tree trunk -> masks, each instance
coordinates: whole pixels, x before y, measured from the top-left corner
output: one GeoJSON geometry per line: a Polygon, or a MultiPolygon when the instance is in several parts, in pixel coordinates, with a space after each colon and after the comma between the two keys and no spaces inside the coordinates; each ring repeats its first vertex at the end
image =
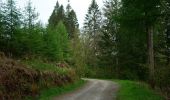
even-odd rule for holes
{"type": "Polygon", "coordinates": [[[170,21],[168,17],[166,19],[166,53],[167,61],[167,65],[169,65],[170,63],[170,21]]]}
{"type": "Polygon", "coordinates": [[[155,86],[154,71],[155,73],[154,64],[154,56],[153,41],[153,28],[151,25],[150,28],[149,26],[147,30],[148,38],[148,58],[149,72],[149,82],[152,88],[156,87],[155,86]]]}

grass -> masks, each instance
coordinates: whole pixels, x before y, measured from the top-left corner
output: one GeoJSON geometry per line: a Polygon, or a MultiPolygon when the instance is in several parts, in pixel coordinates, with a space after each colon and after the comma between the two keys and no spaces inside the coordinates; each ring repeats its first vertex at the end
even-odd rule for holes
{"type": "MultiPolygon", "coordinates": [[[[83,85],[86,82],[82,80],[78,80],[80,81],[75,81],[74,83],[70,84],[71,83],[65,84],[63,85],[65,86],[59,86],[47,88],[41,87],[40,90],[40,94],[36,96],[33,97],[29,96],[31,97],[26,97],[26,100],[52,100],[52,98],[53,98],[64,93],[74,90],[79,87],[83,85]]],[[[65,75],[69,75],[69,77],[74,77],[75,77],[74,75],[72,76],[72,74],[70,73],[74,72],[74,70],[70,68],[65,68],[57,67],[55,64],[51,63],[46,63],[40,60],[25,60],[21,62],[25,63],[24,64],[28,65],[28,67],[32,68],[32,69],[41,71],[42,72],[56,72],[58,76],[59,75],[61,76],[65,75]]]]}
{"type": "Polygon", "coordinates": [[[139,83],[130,81],[124,81],[122,80],[118,81],[119,80],[115,81],[120,84],[120,90],[118,92],[117,96],[117,100],[166,100],[158,94],[154,92],[154,91],[149,88],[149,86],[143,83],[139,83]]]}
{"type": "Polygon", "coordinates": [[[81,80],[80,80],[76,82],[71,84],[60,87],[53,87],[46,89],[42,90],[39,97],[33,98],[28,98],[25,100],[51,100],[55,97],[61,95],[65,93],[67,93],[71,91],[75,90],[80,87],[84,85],[86,82],[87,81],[81,80]]]}
{"type": "Polygon", "coordinates": [[[27,60],[22,62],[28,65],[33,69],[39,70],[42,71],[48,71],[57,72],[59,74],[66,75],[70,69],[68,68],[62,68],[58,67],[53,64],[47,63],[45,63],[39,60],[27,60]]]}

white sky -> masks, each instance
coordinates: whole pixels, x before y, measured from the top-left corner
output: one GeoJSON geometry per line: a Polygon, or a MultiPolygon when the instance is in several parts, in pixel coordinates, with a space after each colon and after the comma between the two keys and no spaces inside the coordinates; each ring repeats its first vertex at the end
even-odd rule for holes
{"type": "MultiPolygon", "coordinates": [[[[45,24],[47,24],[49,17],[51,14],[53,10],[55,5],[56,5],[57,0],[32,0],[33,5],[36,9],[36,11],[40,14],[39,19],[45,24]]],[[[87,12],[88,8],[91,3],[91,0],[70,0],[71,5],[72,7],[75,11],[77,15],[78,20],[80,25],[80,29],[83,25],[83,21],[84,22],[85,15],[87,12]]],[[[27,4],[25,3],[29,0],[16,0],[18,5],[19,5],[21,8],[27,4]]],[[[67,2],[67,0],[58,0],[60,4],[63,4],[66,8],[67,2]]],[[[103,0],[96,0],[100,8],[101,6],[102,8],[103,2],[103,0]]]]}

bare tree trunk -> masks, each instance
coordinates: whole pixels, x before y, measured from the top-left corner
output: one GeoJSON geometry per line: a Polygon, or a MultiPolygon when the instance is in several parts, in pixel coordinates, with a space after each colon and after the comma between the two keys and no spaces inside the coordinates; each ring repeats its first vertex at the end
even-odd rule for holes
{"type": "Polygon", "coordinates": [[[153,89],[155,87],[155,83],[154,74],[155,70],[154,65],[154,56],[153,41],[153,28],[151,25],[150,28],[149,26],[147,30],[148,36],[148,58],[149,72],[149,82],[153,89]]]}
{"type": "Polygon", "coordinates": [[[170,63],[170,49],[169,51],[170,47],[170,21],[168,17],[165,19],[166,23],[166,53],[167,61],[167,65],[169,65],[170,63]]]}

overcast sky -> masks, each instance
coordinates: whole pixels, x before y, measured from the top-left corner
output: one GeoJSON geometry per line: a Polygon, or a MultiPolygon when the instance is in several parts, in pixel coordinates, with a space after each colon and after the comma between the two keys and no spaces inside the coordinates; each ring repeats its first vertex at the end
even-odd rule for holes
{"type": "MultiPolygon", "coordinates": [[[[33,5],[36,9],[39,14],[40,14],[39,18],[42,22],[46,24],[48,21],[49,17],[51,14],[57,1],[57,0],[32,0],[33,5]]],[[[72,7],[75,11],[77,15],[80,26],[81,28],[84,21],[85,15],[87,12],[89,6],[91,2],[91,0],[70,0],[71,5],[72,7]]],[[[21,7],[25,6],[27,1],[29,0],[16,0],[18,5],[21,7]]],[[[60,4],[63,4],[65,7],[67,4],[67,0],[58,0],[60,4]]],[[[100,8],[101,8],[103,4],[103,0],[96,0],[100,8]]]]}

